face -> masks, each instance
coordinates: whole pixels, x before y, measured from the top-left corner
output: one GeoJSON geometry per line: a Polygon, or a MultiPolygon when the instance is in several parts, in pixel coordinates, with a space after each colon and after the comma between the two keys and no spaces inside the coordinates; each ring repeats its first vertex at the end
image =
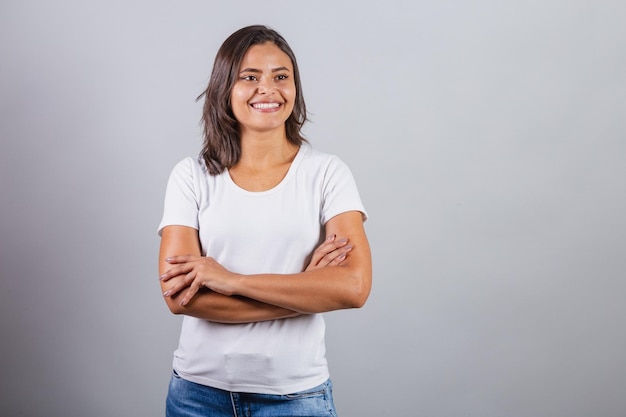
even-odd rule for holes
{"type": "Polygon", "coordinates": [[[295,103],[296,91],[292,63],[289,56],[272,43],[268,42],[250,47],[243,58],[239,69],[238,78],[231,91],[231,104],[234,115],[239,123],[241,134],[256,132],[284,131],[285,122],[291,114],[295,103]]]}

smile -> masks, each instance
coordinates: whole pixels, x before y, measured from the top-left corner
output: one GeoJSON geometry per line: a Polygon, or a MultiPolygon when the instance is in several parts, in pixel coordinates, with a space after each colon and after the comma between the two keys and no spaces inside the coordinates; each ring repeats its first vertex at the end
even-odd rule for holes
{"type": "Polygon", "coordinates": [[[270,103],[252,103],[251,106],[256,109],[262,110],[269,109],[274,109],[279,108],[281,104],[279,103],[274,102],[270,103]]]}

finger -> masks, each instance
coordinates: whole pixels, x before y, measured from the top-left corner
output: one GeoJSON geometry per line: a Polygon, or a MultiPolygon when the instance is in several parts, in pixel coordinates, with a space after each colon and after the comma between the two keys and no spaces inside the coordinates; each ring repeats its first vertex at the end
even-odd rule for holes
{"type": "Polygon", "coordinates": [[[332,236],[325,240],[316,250],[321,251],[326,253],[344,246],[347,244],[349,239],[347,238],[336,239],[336,235],[332,235],[332,236]]]}
{"type": "Polygon", "coordinates": [[[335,265],[342,262],[345,258],[348,252],[352,249],[352,245],[348,245],[337,249],[325,255],[322,259],[317,265],[321,267],[324,266],[335,265]]]}
{"type": "Polygon", "coordinates": [[[181,301],[181,305],[184,306],[188,304],[202,286],[201,284],[194,281],[189,287],[187,291],[186,291],[182,300],[181,301]]]}
{"type": "Polygon", "coordinates": [[[338,255],[333,255],[333,252],[347,244],[348,240],[349,239],[345,238],[335,241],[334,239],[335,235],[328,239],[324,242],[314,251],[311,263],[315,265],[319,263],[322,259],[326,258],[328,260],[332,259],[338,255]]]}
{"type": "Polygon", "coordinates": [[[309,269],[322,268],[327,266],[338,265],[345,259],[345,255],[352,249],[352,245],[349,245],[342,248],[336,249],[328,253],[321,258],[316,264],[312,264],[309,269]],[[339,259],[337,258],[342,257],[339,259]]]}
{"type": "Polygon", "coordinates": [[[179,280],[175,283],[167,290],[162,294],[165,296],[173,296],[178,293],[182,290],[190,285],[193,281],[195,277],[195,273],[196,272],[192,271],[186,275],[179,280]]]}
{"type": "Polygon", "coordinates": [[[189,264],[180,264],[168,270],[163,274],[159,277],[163,281],[167,281],[172,278],[181,275],[189,273],[193,268],[193,265],[189,264]]]}
{"type": "Polygon", "coordinates": [[[311,260],[316,260],[318,261],[327,253],[333,249],[329,249],[333,247],[334,247],[333,243],[336,237],[334,234],[328,237],[327,237],[325,241],[316,248],[313,253],[313,259],[311,260]]]}
{"type": "Polygon", "coordinates": [[[338,255],[334,257],[328,264],[328,266],[335,266],[341,264],[347,258],[348,254],[352,249],[354,247],[351,245],[349,245],[336,251],[338,255]]]}
{"type": "Polygon", "coordinates": [[[171,264],[176,264],[188,262],[190,260],[190,256],[181,255],[179,256],[174,256],[168,257],[164,260],[167,262],[171,264]]]}
{"type": "Polygon", "coordinates": [[[305,270],[310,270],[327,266],[336,258],[343,253],[340,249],[348,244],[348,238],[344,238],[337,240],[334,234],[330,236],[315,249],[311,256],[311,260],[305,270]]]}
{"type": "Polygon", "coordinates": [[[315,250],[319,253],[323,253],[325,255],[345,246],[348,242],[348,238],[342,238],[342,239],[330,242],[325,242],[321,245],[315,250]]]}
{"type": "Polygon", "coordinates": [[[322,260],[325,255],[325,254],[316,250],[313,254],[310,262],[307,269],[313,268],[317,266],[320,261],[322,260]]]}
{"type": "Polygon", "coordinates": [[[178,272],[173,270],[169,270],[163,274],[159,277],[160,280],[166,282],[171,279],[179,275],[181,275],[182,274],[178,272]]]}
{"type": "Polygon", "coordinates": [[[346,253],[342,253],[342,254],[333,259],[328,265],[329,266],[336,266],[340,264],[346,259],[347,255],[346,253]]]}
{"type": "Polygon", "coordinates": [[[163,294],[164,297],[172,297],[176,295],[180,290],[184,288],[185,287],[179,284],[177,284],[166,290],[163,294]]]}
{"type": "Polygon", "coordinates": [[[188,286],[184,283],[184,280],[180,280],[179,282],[173,285],[163,293],[164,298],[165,297],[172,297],[179,293],[182,290],[188,286]]]}

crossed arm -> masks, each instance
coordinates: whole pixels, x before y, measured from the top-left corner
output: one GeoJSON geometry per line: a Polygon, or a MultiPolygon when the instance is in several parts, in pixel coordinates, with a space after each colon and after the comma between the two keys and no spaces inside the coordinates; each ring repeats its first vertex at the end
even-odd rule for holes
{"type": "Polygon", "coordinates": [[[311,262],[304,272],[293,274],[274,274],[242,275],[227,270],[212,258],[201,256],[198,232],[192,228],[181,226],[169,226],[163,229],[159,259],[159,269],[161,276],[161,287],[167,304],[172,312],[224,323],[244,323],[292,317],[305,314],[360,307],[365,303],[371,288],[371,255],[360,212],[346,212],[331,218],[326,225],[326,241],[314,252],[311,262]]]}

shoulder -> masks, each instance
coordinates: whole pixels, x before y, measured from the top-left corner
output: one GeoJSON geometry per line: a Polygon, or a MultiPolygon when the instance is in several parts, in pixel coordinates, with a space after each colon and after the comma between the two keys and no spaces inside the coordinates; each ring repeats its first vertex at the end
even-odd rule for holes
{"type": "Polygon", "coordinates": [[[309,144],[303,144],[302,147],[305,158],[313,160],[320,161],[331,160],[337,158],[337,156],[314,148],[309,144]]]}
{"type": "Polygon", "coordinates": [[[305,152],[302,163],[305,172],[310,176],[315,178],[320,181],[326,189],[356,188],[356,184],[352,172],[348,166],[341,158],[336,155],[316,150],[308,146],[305,152]]]}
{"type": "Polygon", "coordinates": [[[175,164],[171,171],[168,182],[168,190],[178,190],[188,195],[195,195],[197,199],[215,183],[215,177],[210,176],[203,161],[198,158],[186,157],[175,164]]]}
{"type": "Polygon", "coordinates": [[[324,152],[313,150],[311,147],[307,152],[308,172],[314,175],[320,186],[323,202],[321,217],[322,224],[326,224],[330,219],[339,214],[351,211],[356,211],[361,212],[363,220],[367,219],[367,214],[362,203],[356,182],[349,167],[341,158],[336,155],[324,152]]]}
{"type": "Polygon", "coordinates": [[[344,170],[349,168],[342,159],[336,155],[318,150],[307,144],[308,145],[302,145],[304,153],[303,162],[308,168],[315,168],[320,169],[325,172],[330,169],[333,170],[337,169],[344,170]]]}
{"type": "Polygon", "coordinates": [[[203,161],[199,158],[186,157],[175,164],[171,172],[171,177],[188,178],[200,178],[209,175],[205,165],[203,161]]]}
{"type": "Polygon", "coordinates": [[[195,158],[188,156],[178,162],[174,165],[173,172],[183,172],[187,171],[188,172],[195,171],[204,172],[208,172],[204,164],[200,158],[195,158]]]}

